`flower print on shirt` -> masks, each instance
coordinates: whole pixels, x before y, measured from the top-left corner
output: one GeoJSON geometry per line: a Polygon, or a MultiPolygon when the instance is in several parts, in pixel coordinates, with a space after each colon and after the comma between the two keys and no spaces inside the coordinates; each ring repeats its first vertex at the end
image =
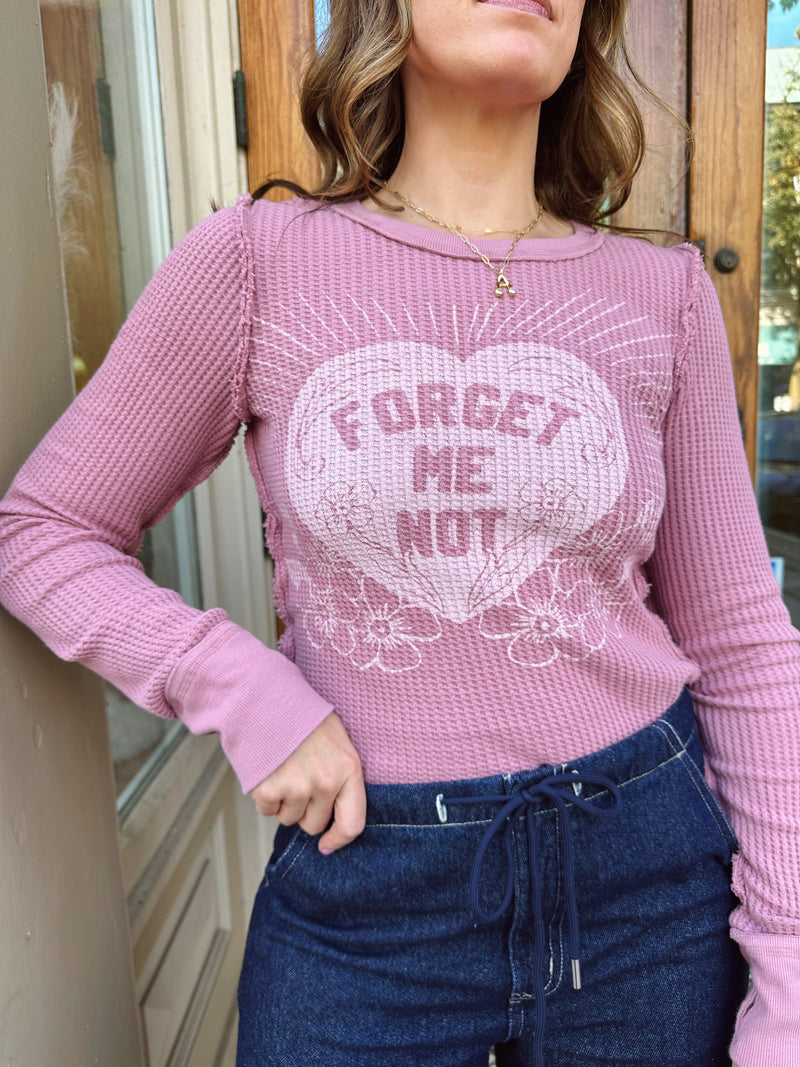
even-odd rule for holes
{"type": "Polygon", "coordinates": [[[354,644],[349,656],[352,663],[363,670],[375,666],[388,673],[396,673],[417,668],[423,659],[418,645],[436,640],[441,636],[441,624],[433,612],[407,603],[372,579],[365,577],[361,584],[361,594],[356,604],[358,614],[351,627],[354,644]]]}
{"type": "Polygon", "coordinates": [[[605,644],[606,630],[595,587],[588,576],[570,575],[564,563],[558,563],[553,568],[542,567],[518,588],[512,599],[487,609],[480,617],[480,631],[486,638],[508,641],[508,656],[513,662],[523,666],[545,666],[562,657],[573,662],[583,660],[605,644]]]}
{"type": "Polygon", "coordinates": [[[558,520],[565,512],[578,513],[584,506],[584,502],[571,484],[561,479],[555,478],[534,485],[530,481],[521,486],[518,493],[522,511],[526,516],[529,525],[532,530],[549,520],[558,520]]]}
{"type": "Polygon", "coordinates": [[[422,654],[418,645],[437,640],[441,635],[441,622],[431,610],[410,604],[367,576],[359,575],[344,561],[336,561],[322,555],[308,566],[293,561],[291,572],[297,610],[310,643],[316,648],[328,647],[347,658],[359,669],[375,668],[391,673],[414,669],[422,663],[422,654]]]}
{"type": "Polygon", "coordinates": [[[354,647],[352,626],[359,614],[355,601],[360,591],[358,581],[350,571],[345,568],[336,573],[329,563],[315,562],[308,568],[299,563],[292,567],[292,579],[295,586],[297,607],[302,614],[304,628],[312,645],[319,649],[329,645],[339,653],[348,657],[354,647]]]}
{"type": "Polygon", "coordinates": [[[374,511],[371,505],[376,496],[376,489],[368,481],[356,485],[342,481],[328,484],[323,492],[319,507],[320,514],[328,528],[332,532],[346,533],[363,530],[373,522],[374,511]]]}

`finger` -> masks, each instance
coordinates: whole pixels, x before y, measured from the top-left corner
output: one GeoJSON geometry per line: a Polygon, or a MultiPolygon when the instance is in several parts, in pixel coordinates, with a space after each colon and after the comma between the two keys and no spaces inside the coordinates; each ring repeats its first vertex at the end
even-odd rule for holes
{"type": "Polygon", "coordinates": [[[264,816],[273,816],[277,815],[280,805],[280,801],[265,801],[260,799],[255,793],[250,793],[255,803],[258,813],[264,816]]]}
{"type": "Polygon", "coordinates": [[[258,785],[251,793],[260,814],[267,816],[275,816],[283,825],[291,825],[300,821],[303,817],[310,798],[310,788],[305,784],[294,785],[285,781],[285,776],[274,774],[258,785]]]}
{"type": "Polygon", "coordinates": [[[302,819],[298,820],[303,830],[312,835],[321,834],[330,824],[333,813],[333,798],[324,796],[313,796],[309,803],[302,819]]]}
{"type": "Polygon", "coordinates": [[[281,803],[276,815],[278,821],[284,825],[292,825],[303,821],[308,805],[308,797],[301,797],[303,798],[291,799],[285,798],[281,803]]]}
{"type": "Polygon", "coordinates": [[[261,783],[257,787],[250,791],[250,795],[254,802],[259,814],[266,816],[276,816],[280,807],[282,800],[280,793],[272,789],[266,780],[261,783]]]}
{"type": "Polygon", "coordinates": [[[334,821],[330,828],[320,838],[318,846],[322,852],[333,852],[354,840],[364,829],[366,817],[366,795],[363,779],[359,773],[347,779],[334,802],[334,821]]]}

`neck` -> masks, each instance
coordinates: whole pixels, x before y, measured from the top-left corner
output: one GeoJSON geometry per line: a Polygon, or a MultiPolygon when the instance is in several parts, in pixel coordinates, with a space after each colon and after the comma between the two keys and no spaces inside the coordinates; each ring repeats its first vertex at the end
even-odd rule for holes
{"type": "MultiPolygon", "coordinates": [[[[453,226],[460,226],[466,231],[481,235],[486,229],[518,231],[526,227],[539,210],[534,185],[534,171],[540,108],[539,104],[513,109],[501,109],[475,105],[475,100],[465,101],[463,94],[433,96],[418,86],[412,91],[405,87],[405,139],[400,159],[388,183],[426,211],[453,226]]],[[[406,209],[403,218],[421,225],[436,226],[406,209]]]]}

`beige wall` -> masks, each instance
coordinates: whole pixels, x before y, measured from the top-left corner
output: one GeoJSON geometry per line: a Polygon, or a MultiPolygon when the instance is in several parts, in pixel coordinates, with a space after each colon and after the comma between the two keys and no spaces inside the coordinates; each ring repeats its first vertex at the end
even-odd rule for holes
{"type": "MultiPolygon", "coordinates": [[[[118,852],[116,819],[101,684],[81,668],[59,662],[30,634],[0,609],[0,1035],[0,1064],[18,1067],[133,1067],[142,1063],[118,852]]],[[[0,97],[4,104],[0,160],[0,492],[6,487],[17,466],[70,398],[71,388],[66,340],[67,329],[55,226],[48,200],[48,139],[44,72],[37,0],[17,0],[0,5],[0,97]]]]}

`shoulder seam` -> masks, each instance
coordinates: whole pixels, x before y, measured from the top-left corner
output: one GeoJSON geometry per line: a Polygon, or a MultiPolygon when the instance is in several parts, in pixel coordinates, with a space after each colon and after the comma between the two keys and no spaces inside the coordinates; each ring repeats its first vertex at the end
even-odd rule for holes
{"type": "Polygon", "coordinates": [[[255,286],[252,248],[245,218],[245,211],[252,203],[252,197],[248,194],[238,197],[235,209],[240,270],[241,278],[241,292],[238,351],[234,369],[232,387],[232,401],[234,414],[241,423],[249,422],[250,412],[246,386],[252,328],[252,320],[255,286]]]}
{"type": "Polygon", "coordinates": [[[676,356],[673,395],[690,350],[694,336],[692,326],[698,282],[705,269],[703,255],[699,248],[688,241],[678,246],[678,249],[687,251],[690,257],[689,266],[689,276],[687,281],[685,298],[681,323],[681,342],[676,356]]]}

